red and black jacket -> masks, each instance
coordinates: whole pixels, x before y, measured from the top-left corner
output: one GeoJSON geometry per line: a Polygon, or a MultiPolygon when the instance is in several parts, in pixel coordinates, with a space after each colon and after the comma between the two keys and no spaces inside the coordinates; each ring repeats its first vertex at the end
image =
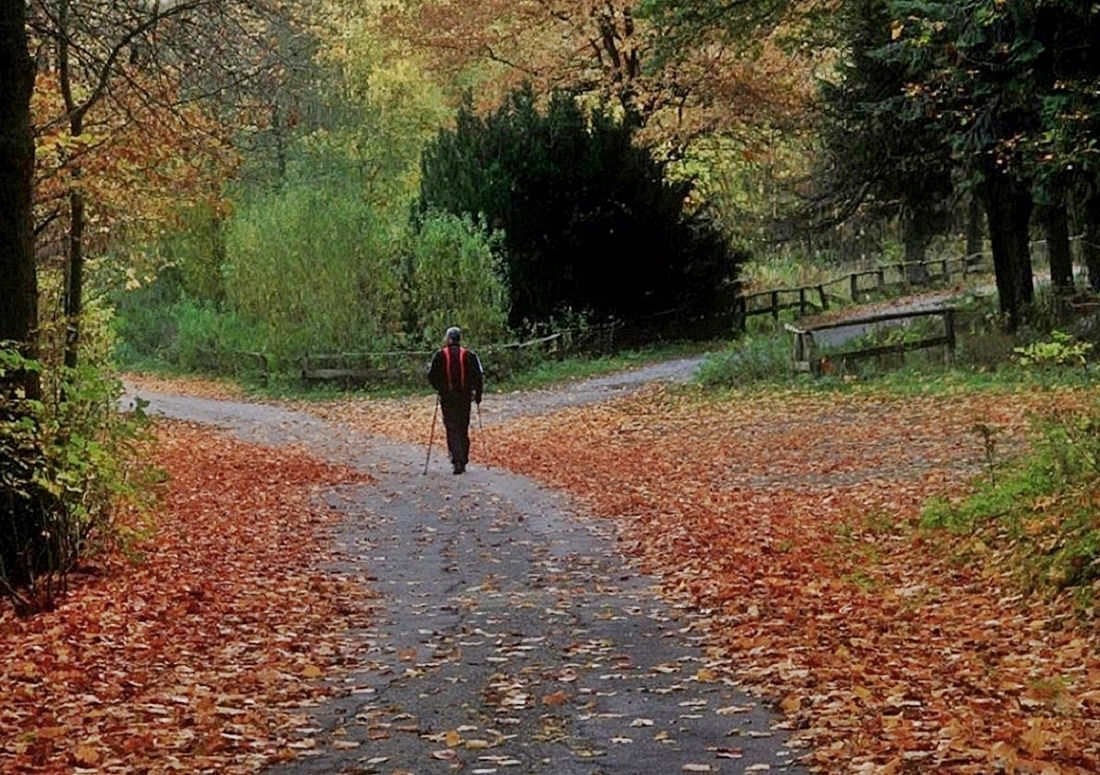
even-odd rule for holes
{"type": "Polygon", "coordinates": [[[429,382],[442,398],[471,400],[480,403],[483,389],[483,370],[478,356],[472,351],[459,345],[446,345],[434,354],[428,373],[429,382]]]}

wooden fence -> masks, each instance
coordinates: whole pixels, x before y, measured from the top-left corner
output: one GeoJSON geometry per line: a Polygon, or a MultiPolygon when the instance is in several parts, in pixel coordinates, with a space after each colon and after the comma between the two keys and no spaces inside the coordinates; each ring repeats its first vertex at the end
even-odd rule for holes
{"type": "Polygon", "coordinates": [[[792,361],[795,370],[808,372],[817,376],[829,370],[844,370],[848,363],[875,357],[943,346],[945,361],[953,361],[956,345],[955,309],[950,307],[880,314],[848,319],[802,328],[788,324],[785,329],[793,334],[792,361]],[[862,328],[866,334],[882,329],[883,325],[888,323],[900,325],[900,321],[908,321],[929,317],[938,317],[942,322],[942,333],[922,338],[847,350],[831,351],[822,356],[817,337],[826,331],[844,328],[862,328]]]}
{"type": "MultiPolygon", "coordinates": [[[[373,386],[377,387],[404,385],[422,378],[435,350],[309,354],[300,359],[299,377],[307,384],[334,383],[346,389],[373,386]]],[[[520,342],[488,346],[478,351],[487,370],[486,377],[496,381],[526,363],[547,357],[561,359],[581,348],[600,347],[600,341],[610,335],[602,326],[580,331],[568,330],[520,342]]]]}
{"type": "Polygon", "coordinates": [[[770,314],[777,322],[781,311],[796,308],[801,316],[829,309],[830,302],[847,302],[858,303],[894,290],[950,284],[953,280],[977,273],[992,271],[992,260],[989,254],[981,253],[963,257],[887,264],[864,270],[853,271],[819,283],[788,288],[772,289],[743,295],[738,302],[737,324],[744,332],[749,317],[770,314]],[[842,289],[842,293],[829,292],[838,286],[842,289]]]}
{"type": "MultiPolygon", "coordinates": [[[[849,272],[827,281],[796,287],[772,289],[738,296],[733,313],[722,321],[725,330],[736,329],[744,330],[749,317],[767,314],[777,321],[782,311],[796,308],[800,315],[825,311],[834,303],[866,301],[872,295],[912,286],[917,278],[925,279],[927,284],[945,284],[956,278],[991,269],[991,262],[985,253],[961,258],[890,264],[849,272]]],[[[559,359],[578,353],[602,354],[662,338],[659,333],[670,325],[666,318],[675,314],[671,311],[647,321],[635,321],[628,326],[618,323],[564,330],[524,341],[488,346],[481,350],[489,378],[498,381],[533,361],[547,356],[559,359]]],[[[409,383],[422,373],[434,350],[412,351],[322,353],[308,354],[298,360],[298,373],[303,382],[310,384],[331,383],[347,388],[396,386],[409,383]]],[[[211,370],[242,376],[246,373],[266,382],[271,367],[266,354],[237,352],[212,354],[211,370]]],[[[812,331],[823,327],[805,331],[812,345],[812,331]]]]}
{"type": "MultiPolygon", "coordinates": [[[[672,310],[626,324],[619,322],[567,329],[519,342],[488,345],[477,350],[482,359],[487,379],[498,382],[540,360],[551,358],[559,360],[575,354],[606,355],[625,348],[635,347],[664,338],[662,332],[676,333],[673,319],[678,311],[672,310]]],[[[435,350],[413,351],[333,353],[308,354],[298,360],[300,378],[307,384],[331,383],[347,389],[374,386],[382,387],[412,384],[421,378],[435,350]]],[[[734,324],[730,318],[725,321],[726,331],[734,324]]]]}

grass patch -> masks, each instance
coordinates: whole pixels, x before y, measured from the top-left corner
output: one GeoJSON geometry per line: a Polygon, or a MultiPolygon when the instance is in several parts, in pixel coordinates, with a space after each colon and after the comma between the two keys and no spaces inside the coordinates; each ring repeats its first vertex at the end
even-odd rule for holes
{"type": "Polygon", "coordinates": [[[742,387],[751,385],[791,383],[797,379],[791,367],[791,346],[787,336],[782,334],[746,336],[723,351],[708,355],[698,372],[698,379],[704,387],[718,388],[742,387]]]}
{"type": "Polygon", "coordinates": [[[970,534],[990,548],[990,560],[1019,574],[1026,590],[1072,590],[1079,605],[1091,608],[1100,585],[1100,440],[1100,401],[1084,410],[1058,409],[1035,421],[1037,438],[1030,453],[994,475],[992,471],[974,492],[957,502],[939,500],[929,503],[923,514],[923,527],[970,534]]]}

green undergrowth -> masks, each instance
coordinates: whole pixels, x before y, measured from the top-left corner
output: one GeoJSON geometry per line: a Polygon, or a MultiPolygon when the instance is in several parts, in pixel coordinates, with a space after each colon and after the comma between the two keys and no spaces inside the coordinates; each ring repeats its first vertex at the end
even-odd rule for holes
{"type": "Polygon", "coordinates": [[[1092,613],[1100,587],[1100,399],[1086,409],[1056,409],[1035,421],[1035,439],[1029,453],[1015,461],[999,461],[996,434],[989,428],[976,426],[974,431],[983,437],[986,449],[986,472],[974,491],[960,500],[935,499],[923,511],[923,528],[972,537],[963,544],[970,559],[977,555],[1003,569],[1011,569],[1028,591],[1066,591],[1072,594],[1082,610],[1092,613]]]}
{"type": "Polygon", "coordinates": [[[19,614],[30,614],[53,606],[56,595],[64,589],[67,576],[83,560],[113,548],[127,549],[150,528],[146,517],[153,503],[160,474],[145,461],[148,438],[143,412],[120,414],[116,407],[123,388],[116,380],[104,378],[97,364],[86,364],[74,369],[59,367],[45,368],[41,362],[26,359],[11,349],[0,348],[0,379],[7,374],[30,371],[40,374],[42,398],[31,400],[17,396],[0,397],[0,536],[0,597],[10,598],[19,614]]]}

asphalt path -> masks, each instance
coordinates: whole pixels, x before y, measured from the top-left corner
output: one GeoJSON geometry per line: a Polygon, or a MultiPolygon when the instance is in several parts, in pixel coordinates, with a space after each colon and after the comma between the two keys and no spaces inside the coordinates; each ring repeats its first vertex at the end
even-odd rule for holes
{"type": "MultiPolygon", "coordinates": [[[[763,699],[745,694],[736,683],[737,665],[709,659],[697,612],[670,608],[660,597],[654,581],[618,555],[611,526],[588,518],[563,496],[506,471],[472,464],[464,476],[453,476],[442,454],[424,475],[425,449],[363,435],[304,413],[258,403],[220,401],[140,392],[151,414],[215,425],[246,441],[269,445],[299,443],[320,457],[370,472],[373,484],[338,487],[322,496],[345,516],[333,536],[339,560],[330,571],[368,576],[379,598],[377,626],[353,633],[361,648],[358,665],[334,679],[337,696],[310,710],[312,721],[293,742],[300,756],[269,768],[271,774],[344,773],[371,775],[558,773],[562,775],[673,775],[677,773],[802,772],[781,720],[763,699]]],[[[701,359],[691,358],[570,384],[563,389],[485,397],[496,421],[620,396],[651,382],[687,380],[701,359]]]]}

